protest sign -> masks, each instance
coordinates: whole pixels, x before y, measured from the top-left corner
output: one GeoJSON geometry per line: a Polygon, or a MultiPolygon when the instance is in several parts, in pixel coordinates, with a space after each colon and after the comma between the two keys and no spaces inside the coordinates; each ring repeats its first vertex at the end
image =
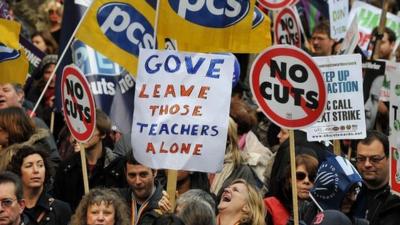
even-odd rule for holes
{"type": "Polygon", "coordinates": [[[88,141],[91,137],[95,129],[96,122],[95,103],[88,84],[84,76],[80,70],[74,66],[70,65],[70,66],[65,67],[62,75],[61,89],[63,108],[64,117],[67,125],[72,135],[76,140],[80,142],[84,142],[88,141]]]}
{"type": "MultiPolygon", "coordinates": [[[[160,46],[165,46],[166,42],[172,43],[176,42],[180,51],[209,52],[225,52],[246,53],[260,51],[267,46],[260,46],[258,42],[251,42],[248,40],[254,38],[252,35],[252,23],[255,11],[255,0],[210,0],[206,1],[170,0],[160,1],[157,37],[160,46]]],[[[269,27],[264,26],[266,30],[259,30],[258,34],[265,34],[269,31],[269,27]]],[[[261,44],[266,42],[268,39],[259,38],[261,44]]],[[[263,37],[269,38],[265,35],[263,37]]]]}
{"type": "Polygon", "coordinates": [[[390,134],[389,138],[390,142],[390,155],[389,159],[390,167],[390,184],[392,191],[398,195],[400,195],[400,107],[400,78],[398,75],[400,72],[400,64],[393,64],[393,71],[398,74],[392,74],[396,76],[391,76],[390,81],[390,108],[389,112],[390,134]]]}
{"type": "Polygon", "coordinates": [[[258,0],[259,3],[265,7],[271,10],[279,10],[288,6],[291,4],[297,2],[294,0],[258,0]]]}
{"type": "Polygon", "coordinates": [[[329,8],[330,30],[331,38],[338,39],[345,37],[346,31],[346,27],[348,23],[349,0],[328,0],[329,8]]]}
{"type": "Polygon", "coordinates": [[[251,90],[256,99],[257,103],[267,117],[280,126],[288,128],[301,128],[309,125],[318,120],[324,110],[326,102],[326,90],[322,74],[313,60],[308,54],[298,48],[285,45],[278,45],[267,49],[257,57],[252,66],[251,73],[251,90]]]}
{"type": "Polygon", "coordinates": [[[195,171],[212,172],[220,171],[222,168],[227,134],[232,77],[234,65],[234,59],[229,56],[218,54],[184,53],[173,51],[164,51],[141,49],[135,92],[135,106],[132,127],[132,142],[133,152],[138,161],[152,168],[158,168],[195,171]]]}
{"type": "MultiPolygon", "coordinates": [[[[349,21],[352,21],[357,14],[358,24],[358,28],[360,32],[360,38],[359,45],[362,49],[366,51],[371,38],[372,29],[379,26],[380,17],[382,10],[378,8],[363,2],[359,1],[355,1],[352,6],[349,16],[349,21]]],[[[388,12],[387,15],[386,26],[393,30],[398,38],[400,35],[400,17],[394,15],[388,12]]],[[[400,43],[400,39],[398,39],[396,43],[400,43]]]]}
{"type": "Polygon", "coordinates": [[[284,44],[293,45],[300,48],[301,46],[301,34],[299,22],[296,15],[297,11],[294,11],[292,8],[288,7],[290,8],[285,8],[278,13],[275,21],[274,26],[275,42],[278,44],[284,44]]]}
{"type": "Polygon", "coordinates": [[[385,69],[385,61],[367,61],[363,63],[363,82],[364,104],[365,110],[366,130],[373,129],[375,126],[375,122],[378,110],[379,98],[382,85],[383,85],[385,69]]]}
{"type": "Polygon", "coordinates": [[[357,21],[357,17],[354,17],[345,35],[343,42],[342,42],[340,50],[338,54],[345,54],[343,55],[351,54],[353,53],[360,39],[360,38],[357,21]]]}
{"type": "Polygon", "coordinates": [[[72,54],[74,63],[83,73],[88,81],[90,87],[95,100],[96,106],[106,113],[111,119],[116,127],[123,133],[130,133],[131,129],[134,103],[132,100],[134,97],[134,88],[135,82],[133,76],[123,71],[122,67],[108,59],[104,56],[78,40],[71,44],[72,54]]]}
{"type": "Polygon", "coordinates": [[[366,137],[364,103],[359,99],[363,99],[362,78],[362,66],[361,57],[358,53],[351,55],[334,56],[320,57],[313,57],[324,76],[328,94],[328,98],[325,111],[321,119],[311,126],[307,128],[307,137],[308,141],[332,140],[347,139],[361,139],[366,137]]]}
{"type": "Polygon", "coordinates": [[[22,37],[20,37],[20,43],[23,48],[24,48],[26,56],[28,60],[29,64],[28,76],[32,76],[37,70],[39,67],[41,61],[46,54],[41,51],[30,42],[24,38],[22,37]]]}

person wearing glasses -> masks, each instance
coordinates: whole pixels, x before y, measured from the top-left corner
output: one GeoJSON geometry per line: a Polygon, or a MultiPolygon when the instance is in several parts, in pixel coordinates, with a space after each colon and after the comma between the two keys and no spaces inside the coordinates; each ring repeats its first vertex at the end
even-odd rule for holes
{"type": "Polygon", "coordinates": [[[400,218],[400,198],[390,192],[389,179],[389,144],[388,137],[384,134],[374,130],[367,131],[367,137],[359,141],[357,145],[356,166],[362,177],[364,184],[364,191],[366,192],[367,200],[367,219],[370,223],[370,225],[392,225],[399,224],[400,218]]]}
{"type": "MultiPolygon", "coordinates": [[[[281,188],[277,195],[268,197],[263,200],[265,204],[267,209],[267,224],[280,225],[286,225],[289,220],[293,210],[292,203],[292,187],[291,182],[290,163],[286,168],[284,178],[280,180],[279,185],[281,188]]],[[[309,192],[313,186],[318,166],[318,160],[314,157],[308,154],[298,154],[295,159],[296,170],[297,188],[297,197],[299,201],[299,210],[305,202],[309,200],[309,192]]]]}
{"type": "Polygon", "coordinates": [[[51,170],[50,163],[48,154],[43,150],[44,146],[36,146],[32,147],[28,146],[24,147],[14,155],[9,165],[9,170],[18,175],[19,175],[22,181],[23,195],[25,203],[24,213],[34,224],[41,225],[67,225],[72,213],[68,204],[62,201],[52,198],[47,191],[50,182],[51,170]]]}
{"type": "Polygon", "coordinates": [[[25,207],[25,202],[23,199],[23,191],[21,181],[19,177],[11,172],[8,171],[0,173],[0,224],[9,225],[30,225],[28,218],[24,217],[22,213],[25,207]]]}

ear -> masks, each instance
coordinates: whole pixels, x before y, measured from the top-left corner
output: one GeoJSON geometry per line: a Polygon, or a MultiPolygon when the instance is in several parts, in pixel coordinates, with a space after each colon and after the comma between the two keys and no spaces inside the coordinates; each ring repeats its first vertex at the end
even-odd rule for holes
{"type": "Polygon", "coordinates": [[[25,200],[23,199],[19,200],[17,200],[18,202],[19,207],[20,205],[20,212],[18,213],[22,214],[24,210],[25,206],[25,200]]]}
{"type": "Polygon", "coordinates": [[[246,214],[250,212],[250,208],[248,204],[246,204],[242,207],[241,211],[245,213],[246,214]]]}

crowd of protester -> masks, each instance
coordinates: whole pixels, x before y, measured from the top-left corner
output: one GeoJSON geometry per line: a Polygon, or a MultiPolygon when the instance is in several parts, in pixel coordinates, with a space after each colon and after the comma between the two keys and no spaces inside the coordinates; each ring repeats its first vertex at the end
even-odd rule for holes
{"type": "MultiPolygon", "coordinates": [[[[30,38],[35,46],[46,54],[37,71],[25,84],[0,83],[0,224],[14,225],[29,224],[52,225],[91,225],[95,224],[112,225],[278,225],[294,224],[294,209],[298,210],[300,224],[313,225],[346,224],[394,225],[400,222],[400,198],[390,192],[389,181],[388,100],[380,97],[376,111],[376,122],[367,123],[367,137],[349,144],[342,143],[343,153],[334,155],[332,147],[324,143],[307,141],[305,131],[294,130],[297,195],[293,197],[289,151],[289,134],[287,129],[278,127],[266,118],[253,103],[244,79],[233,89],[226,146],[221,146],[225,151],[222,171],[212,174],[190,171],[178,171],[176,205],[171,205],[171,197],[166,192],[166,171],[149,168],[136,160],[130,145],[130,134],[122,133],[101,109],[96,109],[96,127],[93,135],[87,142],[80,145],[75,141],[62,121],[56,124],[61,129],[55,129],[50,116],[54,109],[55,80],[51,82],[37,111],[32,114],[32,110],[56,65],[63,7],[63,1],[30,0],[26,1],[9,1],[11,14],[24,25],[22,34],[30,38]],[[85,195],[80,152],[84,146],[90,191],[85,195]],[[354,154],[349,159],[346,151],[351,151],[350,146],[354,146],[354,154]],[[298,207],[293,207],[292,198],[298,198],[298,207]]],[[[341,43],[330,37],[329,23],[322,19],[310,34],[310,39],[304,42],[305,50],[314,56],[326,56],[336,54],[341,43]]],[[[378,51],[378,58],[397,61],[393,52],[397,38],[392,30],[385,28],[378,51]]],[[[388,1],[392,4],[390,11],[397,14],[399,1],[388,1]]],[[[366,1],[377,6],[383,1],[366,1]]]]}

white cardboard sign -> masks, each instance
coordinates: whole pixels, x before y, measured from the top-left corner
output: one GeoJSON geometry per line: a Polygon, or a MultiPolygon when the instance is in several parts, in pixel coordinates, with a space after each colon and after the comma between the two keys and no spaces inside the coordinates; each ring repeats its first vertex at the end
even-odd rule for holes
{"type": "Polygon", "coordinates": [[[187,53],[172,51],[141,49],[139,59],[138,76],[136,80],[135,105],[132,129],[132,141],[133,153],[138,161],[152,168],[212,172],[216,172],[222,170],[227,134],[234,58],[228,55],[216,54],[187,53]]]}
{"type": "Polygon", "coordinates": [[[346,139],[363,139],[366,135],[365,115],[363,99],[362,68],[361,56],[357,53],[352,55],[331,56],[323,57],[313,57],[324,76],[327,88],[328,98],[325,111],[321,119],[311,126],[307,128],[307,140],[312,141],[346,139]]]}

